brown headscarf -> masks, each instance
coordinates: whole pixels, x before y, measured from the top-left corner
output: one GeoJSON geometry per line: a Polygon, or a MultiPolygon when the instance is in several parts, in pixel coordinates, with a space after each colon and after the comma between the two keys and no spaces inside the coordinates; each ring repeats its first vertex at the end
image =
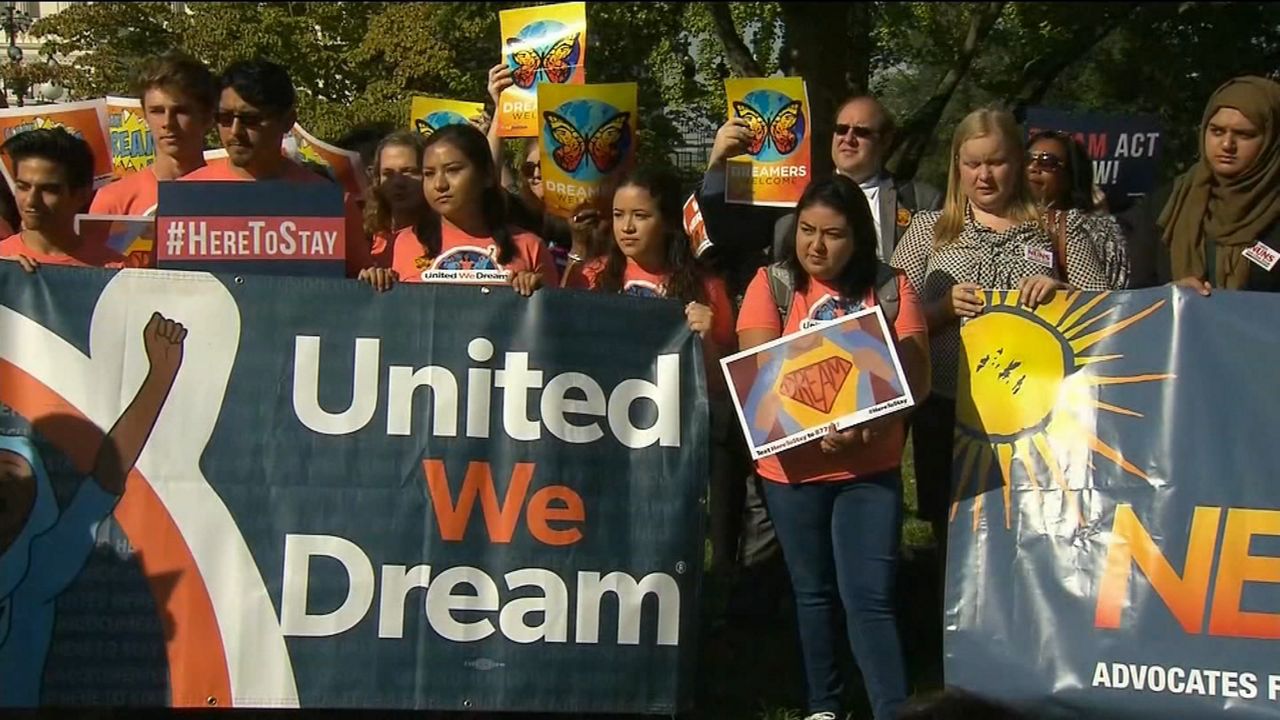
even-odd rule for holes
{"type": "Polygon", "coordinates": [[[1204,241],[1206,234],[1216,242],[1215,277],[1209,279],[1218,288],[1237,289],[1244,287],[1251,263],[1240,255],[1280,218],[1280,84],[1261,77],[1243,76],[1227,81],[1212,95],[1206,107],[1200,130],[1200,156],[1197,164],[1177,179],[1171,196],[1157,221],[1163,229],[1162,239],[1169,247],[1174,279],[1192,276],[1203,278],[1206,271],[1204,241]],[[1256,160],[1238,176],[1228,179],[1215,178],[1205,152],[1204,139],[1209,119],[1222,107],[1235,108],[1260,130],[1263,144],[1256,160]]]}

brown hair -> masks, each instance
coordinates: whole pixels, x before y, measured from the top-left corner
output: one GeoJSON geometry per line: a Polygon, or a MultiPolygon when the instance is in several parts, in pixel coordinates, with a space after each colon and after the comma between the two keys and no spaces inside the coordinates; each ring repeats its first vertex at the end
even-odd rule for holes
{"type": "MultiPolygon", "coordinates": [[[[367,188],[363,212],[364,229],[369,238],[380,232],[389,232],[397,229],[392,227],[392,212],[389,204],[380,191],[381,179],[381,154],[386,147],[404,147],[413,150],[420,166],[422,160],[424,142],[422,136],[417,133],[403,130],[398,130],[387,135],[378,144],[373,154],[370,181],[367,188]]],[[[423,207],[427,204],[423,196],[423,207]]]]}
{"type": "Polygon", "coordinates": [[[188,55],[174,51],[147,59],[140,70],[134,84],[134,91],[139,101],[145,101],[145,92],[158,88],[180,93],[211,116],[216,109],[220,93],[217,79],[205,64],[188,55]]]}

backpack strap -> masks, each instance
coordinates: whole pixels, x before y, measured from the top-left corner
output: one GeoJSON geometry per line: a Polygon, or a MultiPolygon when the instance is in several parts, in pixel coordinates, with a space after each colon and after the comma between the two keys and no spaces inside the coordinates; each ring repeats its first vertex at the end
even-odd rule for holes
{"type": "Polygon", "coordinates": [[[794,283],[790,271],[779,262],[775,262],[766,267],[766,273],[772,298],[777,309],[781,328],[785,328],[794,297],[794,283]]]}
{"type": "Polygon", "coordinates": [[[884,316],[886,324],[891,327],[894,325],[899,310],[900,300],[899,284],[896,272],[893,267],[883,262],[878,262],[877,267],[875,290],[877,302],[884,316]]]}

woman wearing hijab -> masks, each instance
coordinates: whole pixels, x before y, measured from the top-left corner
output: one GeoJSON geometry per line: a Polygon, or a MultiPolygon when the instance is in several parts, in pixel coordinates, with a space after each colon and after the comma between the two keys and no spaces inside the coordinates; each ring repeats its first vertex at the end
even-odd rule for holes
{"type": "Polygon", "coordinates": [[[1149,287],[1171,282],[1194,289],[1204,296],[1214,289],[1280,292],[1280,191],[1280,84],[1262,77],[1246,76],[1227,81],[1212,95],[1206,107],[1201,126],[1201,151],[1197,163],[1163,192],[1153,195],[1135,224],[1138,229],[1130,245],[1133,260],[1132,287],[1149,287]]]}

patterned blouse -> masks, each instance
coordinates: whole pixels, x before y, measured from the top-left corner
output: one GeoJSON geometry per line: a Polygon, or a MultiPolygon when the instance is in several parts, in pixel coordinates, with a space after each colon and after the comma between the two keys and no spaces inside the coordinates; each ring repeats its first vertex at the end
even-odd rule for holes
{"type": "MultiPolygon", "coordinates": [[[[916,214],[896,249],[891,264],[903,270],[926,305],[949,295],[953,284],[973,283],[985,289],[1016,289],[1021,280],[1038,275],[1060,276],[1052,258],[1054,243],[1042,224],[1029,222],[998,232],[978,223],[968,210],[962,232],[955,241],[941,248],[934,248],[934,228],[941,215],[941,211],[923,211],[916,214]]],[[[1121,238],[1120,228],[1113,217],[1070,210],[1066,222],[1066,281],[1078,289],[1089,291],[1123,289],[1127,285],[1129,269],[1121,238]]],[[[955,398],[960,339],[958,322],[931,332],[930,341],[933,391],[944,398],[955,398]]]]}

